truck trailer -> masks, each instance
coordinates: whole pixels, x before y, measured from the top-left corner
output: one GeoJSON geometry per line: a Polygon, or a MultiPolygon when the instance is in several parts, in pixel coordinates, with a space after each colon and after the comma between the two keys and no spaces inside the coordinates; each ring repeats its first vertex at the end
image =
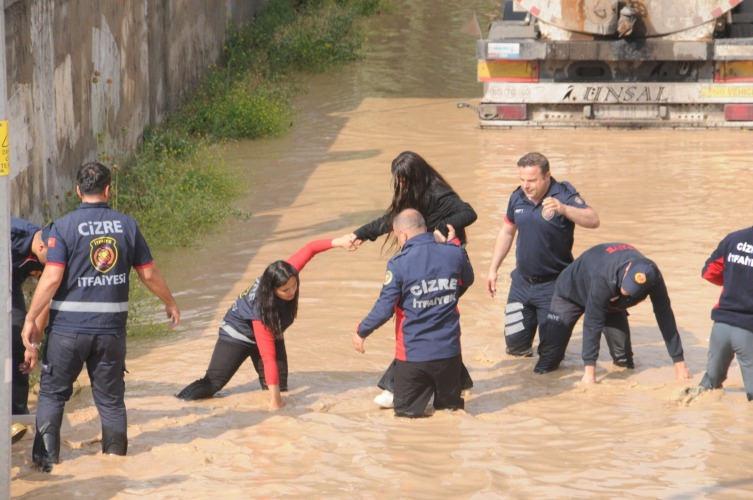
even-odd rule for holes
{"type": "Polygon", "coordinates": [[[477,42],[477,76],[484,88],[478,111],[481,127],[575,127],[598,126],[639,127],[722,127],[753,128],[753,0],[507,0],[502,2],[499,18],[492,22],[487,37],[477,42]]]}

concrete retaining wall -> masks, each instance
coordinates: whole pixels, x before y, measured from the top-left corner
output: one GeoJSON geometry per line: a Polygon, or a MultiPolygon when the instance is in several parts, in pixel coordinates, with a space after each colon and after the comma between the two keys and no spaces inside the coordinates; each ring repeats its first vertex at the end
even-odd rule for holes
{"type": "Polygon", "coordinates": [[[30,217],[39,222],[60,208],[65,192],[70,190],[77,167],[84,161],[94,159],[101,153],[116,155],[130,151],[136,146],[145,126],[159,122],[168,112],[176,108],[197,84],[208,67],[217,61],[230,26],[249,21],[266,0],[5,0],[6,42],[12,181],[12,214],[30,217]]]}

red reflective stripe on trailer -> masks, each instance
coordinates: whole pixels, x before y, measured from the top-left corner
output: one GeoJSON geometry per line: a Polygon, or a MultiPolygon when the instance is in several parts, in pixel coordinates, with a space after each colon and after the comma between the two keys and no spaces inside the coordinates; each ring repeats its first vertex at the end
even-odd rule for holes
{"type": "Polygon", "coordinates": [[[504,104],[496,106],[497,112],[497,118],[504,120],[527,120],[527,104],[504,104]]]}
{"type": "Polygon", "coordinates": [[[540,10],[538,7],[534,6],[533,5],[530,9],[531,14],[532,14],[537,17],[540,15],[540,10]]]}
{"type": "Polygon", "coordinates": [[[734,8],[736,6],[740,4],[743,0],[729,0],[729,5],[734,8]]]}
{"type": "Polygon", "coordinates": [[[404,312],[401,308],[396,306],[395,308],[396,318],[395,329],[396,339],[395,354],[395,358],[402,361],[406,361],[406,352],[404,340],[403,326],[404,318],[404,312]]]}
{"type": "Polygon", "coordinates": [[[724,108],[725,121],[753,121],[753,104],[726,104],[724,108]]]}
{"type": "Polygon", "coordinates": [[[711,11],[711,14],[712,18],[716,18],[721,16],[723,14],[723,10],[719,7],[718,7],[711,11]]]}

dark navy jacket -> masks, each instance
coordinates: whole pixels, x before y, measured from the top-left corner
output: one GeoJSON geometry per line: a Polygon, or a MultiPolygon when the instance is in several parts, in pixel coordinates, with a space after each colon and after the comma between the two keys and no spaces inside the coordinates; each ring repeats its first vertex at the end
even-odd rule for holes
{"type": "Polygon", "coordinates": [[[406,361],[427,361],[451,358],[460,354],[460,329],[458,299],[474,281],[474,274],[465,249],[452,244],[436,243],[431,233],[425,233],[409,239],[400,252],[388,262],[385,280],[379,297],[368,316],[359,324],[357,334],[364,339],[396,313],[396,359],[406,361]]]}
{"type": "Polygon", "coordinates": [[[11,223],[12,296],[12,319],[15,326],[23,323],[26,313],[26,308],[22,289],[22,285],[31,272],[42,270],[43,266],[32,252],[32,242],[34,236],[41,228],[27,221],[12,216],[11,223]]]}
{"type": "MultiPolygon", "coordinates": [[[[425,202],[425,206],[413,207],[421,212],[426,221],[428,231],[432,232],[437,229],[446,236],[447,232],[447,224],[452,225],[456,232],[456,236],[462,244],[468,243],[465,228],[475,222],[477,215],[471,206],[460,198],[455,192],[447,188],[433,184],[428,191],[425,202]]],[[[374,241],[380,236],[389,233],[393,225],[388,213],[362,226],[354,231],[358,239],[374,241]]]]}
{"type": "MultiPolygon", "coordinates": [[[[552,279],[573,261],[572,249],[574,238],[574,223],[563,215],[555,214],[548,220],[542,216],[542,202],[534,205],[519,186],[510,197],[505,218],[507,222],[515,225],[517,229],[516,256],[516,270],[525,277],[552,277],[552,279]]],[[[558,182],[551,177],[550,187],[544,198],[551,197],[555,198],[564,204],[580,208],[589,207],[569,182],[558,182]]]]}
{"type": "Polygon", "coordinates": [[[723,287],[719,301],[712,310],[711,316],[713,320],[748,330],[753,332],[753,227],[731,233],[724,238],[706,262],[701,275],[709,281],[723,287]]]}
{"type": "MultiPolygon", "coordinates": [[[[251,286],[241,293],[230,308],[226,313],[220,326],[220,330],[219,335],[229,341],[240,344],[244,344],[255,343],[255,337],[252,325],[252,321],[261,321],[261,315],[256,293],[259,285],[259,278],[257,278],[251,286]]],[[[282,323],[281,325],[283,333],[294,321],[291,309],[281,311],[281,317],[282,323]]],[[[281,302],[280,307],[287,308],[288,302],[281,302]]]]}
{"type": "Polygon", "coordinates": [[[681,341],[665,283],[661,274],[658,270],[655,284],[640,295],[626,297],[621,295],[622,280],[627,266],[631,261],[646,258],[631,245],[623,243],[604,243],[588,249],[563,271],[556,280],[555,295],[563,298],[584,308],[585,312],[583,328],[583,358],[586,363],[595,362],[598,355],[600,335],[604,328],[607,313],[623,311],[639,303],[649,296],[651,300],[655,317],[669,353],[674,362],[683,361],[683,350],[681,341]]]}
{"type": "Polygon", "coordinates": [[[78,209],[55,221],[48,240],[48,265],[66,267],[63,280],[52,301],[50,316],[50,327],[52,331],[64,333],[106,334],[121,334],[125,332],[128,311],[129,279],[131,267],[146,267],[152,264],[152,257],[146,242],[133,219],[112,209],[105,203],[82,203],[78,209]]]}

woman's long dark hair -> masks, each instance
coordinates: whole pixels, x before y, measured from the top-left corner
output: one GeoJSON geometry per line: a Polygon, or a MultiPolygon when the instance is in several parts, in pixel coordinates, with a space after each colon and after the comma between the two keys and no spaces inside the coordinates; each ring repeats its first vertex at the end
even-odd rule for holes
{"type": "MultiPolygon", "coordinates": [[[[391,168],[393,187],[393,196],[388,212],[390,228],[395,217],[404,209],[411,208],[418,210],[428,220],[430,214],[428,213],[429,203],[432,194],[441,188],[452,190],[452,188],[442,175],[426,162],[426,160],[417,153],[409,151],[403,151],[392,161],[391,168]]],[[[398,244],[391,230],[382,248],[395,248],[398,244]]]]}
{"type": "Polygon", "coordinates": [[[297,270],[286,261],[279,260],[270,264],[265,270],[260,279],[257,291],[257,298],[262,322],[273,334],[277,338],[281,338],[286,320],[292,321],[296,318],[300,288],[300,284],[297,270]],[[281,299],[275,294],[275,290],[285,284],[291,277],[295,277],[298,282],[298,287],[293,299],[289,301],[281,299]]]}
{"type": "Polygon", "coordinates": [[[391,168],[393,187],[393,197],[388,212],[391,221],[401,211],[408,208],[416,209],[426,217],[429,215],[426,211],[432,193],[439,188],[452,189],[448,182],[418,154],[410,151],[401,152],[392,162],[391,168]]]}

